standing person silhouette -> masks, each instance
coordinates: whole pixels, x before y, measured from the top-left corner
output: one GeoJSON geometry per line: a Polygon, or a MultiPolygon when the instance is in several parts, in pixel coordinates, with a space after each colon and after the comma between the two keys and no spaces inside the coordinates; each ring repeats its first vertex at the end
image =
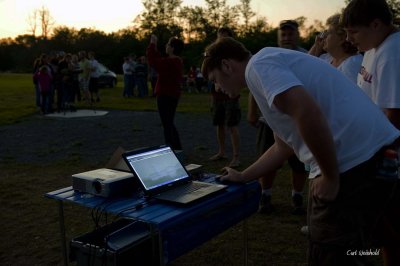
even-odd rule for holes
{"type": "Polygon", "coordinates": [[[158,112],[163,126],[165,142],[168,146],[169,144],[173,150],[182,150],[182,147],[179,135],[174,123],[175,114],[180,97],[183,77],[183,60],[179,57],[184,47],[183,41],[175,37],[171,37],[166,45],[165,50],[168,57],[162,57],[157,50],[157,35],[151,35],[150,43],[147,49],[147,56],[149,65],[157,71],[158,75],[155,92],[157,103],[158,112]]]}
{"type": "MultiPolygon", "coordinates": [[[[227,158],[225,156],[225,144],[226,132],[228,131],[231,137],[232,151],[232,159],[228,166],[234,168],[240,166],[239,154],[240,144],[240,134],[238,128],[241,118],[241,112],[239,100],[240,95],[231,98],[226,94],[220,91],[218,87],[213,84],[211,88],[212,100],[212,107],[213,125],[216,126],[216,130],[218,146],[218,151],[216,154],[209,158],[209,160],[214,161],[227,158]]],[[[232,37],[233,33],[231,29],[222,26],[217,33],[217,38],[232,37]]]]}

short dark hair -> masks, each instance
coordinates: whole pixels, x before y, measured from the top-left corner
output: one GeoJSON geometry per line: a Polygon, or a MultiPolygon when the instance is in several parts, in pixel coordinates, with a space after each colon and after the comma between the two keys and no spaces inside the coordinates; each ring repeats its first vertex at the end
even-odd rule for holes
{"type": "Polygon", "coordinates": [[[381,20],[384,24],[389,25],[393,22],[393,16],[391,11],[386,1],[384,0],[352,0],[345,8],[342,14],[341,19],[341,23],[344,27],[351,26],[369,26],[371,22],[375,19],[381,20]]]}
{"type": "Polygon", "coordinates": [[[217,34],[219,35],[223,34],[227,34],[227,37],[233,37],[233,35],[234,35],[232,30],[228,27],[220,27],[218,30],[217,34]]]}
{"type": "Polygon", "coordinates": [[[180,55],[182,53],[184,46],[184,42],[180,39],[176,37],[171,37],[169,40],[169,44],[173,49],[174,56],[175,55],[180,55]]]}
{"type": "Polygon", "coordinates": [[[246,49],[244,45],[240,42],[230,37],[225,37],[217,40],[206,48],[204,55],[204,59],[202,65],[201,71],[204,78],[208,79],[208,73],[215,69],[220,69],[221,65],[221,61],[224,59],[232,59],[236,60],[240,62],[244,61],[250,58],[251,54],[249,50],[246,49]]]}

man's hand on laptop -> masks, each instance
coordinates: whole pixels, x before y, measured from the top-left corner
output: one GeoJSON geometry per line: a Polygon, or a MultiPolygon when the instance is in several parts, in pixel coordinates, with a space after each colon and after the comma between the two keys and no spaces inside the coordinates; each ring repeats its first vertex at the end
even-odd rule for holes
{"type": "Polygon", "coordinates": [[[228,167],[225,167],[221,169],[221,174],[222,174],[220,178],[221,182],[229,182],[227,181],[234,182],[244,182],[244,181],[240,172],[232,168],[228,167]]]}

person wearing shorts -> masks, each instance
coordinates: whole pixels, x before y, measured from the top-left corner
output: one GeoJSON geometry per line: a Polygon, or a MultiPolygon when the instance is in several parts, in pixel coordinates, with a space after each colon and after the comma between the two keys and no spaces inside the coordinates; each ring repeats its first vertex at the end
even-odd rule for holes
{"type": "MultiPolygon", "coordinates": [[[[216,128],[218,147],[218,152],[209,158],[209,160],[213,161],[225,159],[225,141],[226,131],[230,133],[232,148],[232,159],[228,166],[234,168],[239,167],[240,165],[239,155],[240,141],[240,134],[238,128],[241,118],[241,111],[239,101],[240,95],[234,98],[230,98],[228,95],[221,91],[213,83],[211,87],[212,101],[212,108],[213,124],[216,128]]],[[[230,28],[222,27],[217,32],[218,39],[226,37],[232,37],[233,33],[230,28]]]]}
{"type": "Polygon", "coordinates": [[[231,167],[238,167],[240,164],[239,157],[239,153],[240,139],[238,127],[241,119],[241,111],[239,101],[239,97],[234,98],[230,98],[224,93],[215,91],[215,86],[213,86],[211,90],[213,96],[212,109],[212,118],[213,124],[216,128],[217,134],[218,148],[218,152],[209,159],[213,161],[216,160],[225,159],[225,139],[227,130],[230,134],[232,146],[232,159],[229,165],[231,167]]]}

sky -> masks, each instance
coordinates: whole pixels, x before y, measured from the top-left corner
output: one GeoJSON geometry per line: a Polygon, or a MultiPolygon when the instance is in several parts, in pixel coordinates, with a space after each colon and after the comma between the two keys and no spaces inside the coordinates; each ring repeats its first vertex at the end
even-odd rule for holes
{"type": "MultiPolygon", "coordinates": [[[[34,11],[43,7],[47,8],[55,22],[55,26],[65,26],[76,29],[85,28],[92,28],[109,33],[132,26],[132,22],[135,17],[143,11],[142,0],[114,0],[110,1],[92,0],[70,0],[66,1],[54,0],[0,0],[0,38],[4,38],[9,37],[13,38],[20,35],[29,33],[29,25],[28,18],[34,11]]],[[[306,24],[312,24],[315,18],[324,22],[331,15],[341,10],[345,5],[343,0],[251,0],[251,6],[254,12],[259,16],[266,17],[269,24],[276,27],[281,19],[293,19],[304,15],[307,19],[306,24]]],[[[182,6],[204,6],[204,0],[183,0],[182,6]]],[[[240,0],[227,0],[227,5],[232,6],[240,3],[240,0]]]]}

